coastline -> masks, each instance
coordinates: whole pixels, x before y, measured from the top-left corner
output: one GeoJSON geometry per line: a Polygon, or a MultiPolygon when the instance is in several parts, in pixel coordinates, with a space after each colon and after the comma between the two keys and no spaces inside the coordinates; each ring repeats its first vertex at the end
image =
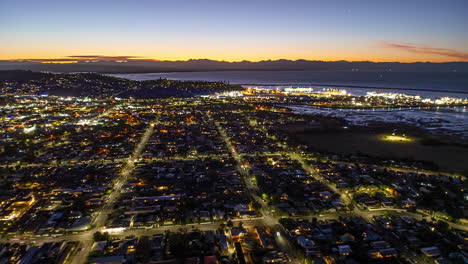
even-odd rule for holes
{"type": "Polygon", "coordinates": [[[279,87],[296,86],[314,86],[326,88],[372,89],[381,90],[383,92],[391,90],[398,91],[418,92],[441,93],[443,95],[435,95],[442,97],[446,94],[457,94],[465,97],[468,93],[468,80],[464,77],[458,78],[456,83],[446,82],[444,78],[437,77],[433,78],[425,72],[415,73],[417,77],[406,83],[398,83],[394,82],[400,74],[407,75],[411,72],[390,72],[368,71],[353,72],[351,71],[163,71],[165,72],[139,73],[130,72],[124,73],[99,73],[99,74],[132,80],[143,81],[163,78],[177,80],[184,80],[193,81],[197,80],[226,82],[237,85],[266,87],[271,86],[279,87]],[[390,74],[388,78],[379,79],[390,74]]]}
{"type": "Polygon", "coordinates": [[[276,84],[265,84],[245,83],[237,83],[235,84],[246,86],[250,85],[251,86],[288,86],[307,85],[312,86],[335,87],[347,88],[368,89],[376,89],[389,90],[412,91],[435,92],[445,93],[449,93],[468,94],[468,91],[458,91],[448,90],[430,89],[426,89],[404,88],[396,88],[388,87],[370,86],[351,85],[327,84],[318,84],[308,83],[304,83],[276,84]]]}
{"type": "Polygon", "coordinates": [[[373,124],[384,123],[393,126],[401,126],[403,123],[405,127],[412,126],[422,129],[431,133],[450,137],[458,140],[465,141],[468,136],[466,128],[468,124],[465,120],[466,112],[454,113],[445,113],[441,116],[443,109],[407,109],[366,109],[354,109],[346,108],[342,109],[324,108],[307,105],[282,106],[289,109],[296,114],[328,117],[335,118],[346,121],[347,125],[352,126],[360,126],[365,127],[373,124]]]}

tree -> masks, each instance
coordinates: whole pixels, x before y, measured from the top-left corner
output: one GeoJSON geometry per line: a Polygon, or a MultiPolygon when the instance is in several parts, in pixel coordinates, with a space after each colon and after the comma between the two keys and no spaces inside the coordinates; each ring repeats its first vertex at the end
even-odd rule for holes
{"type": "Polygon", "coordinates": [[[102,233],[98,231],[93,234],[93,240],[96,241],[105,241],[109,240],[109,235],[106,231],[106,233],[102,233]]]}
{"type": "Polygon", "coordinates": [[[252,208],[257,211],[258,210],[262,209],[261,208],[260,202],[259,204],[257,201],[253,201],[252,204],[252,208]]]}
{"type": "Polygon", "coordinates": [[[227,226],[230,228],[232,228],[234,225],[232,221],[230,220],[227,221],[227,226]]]}
{"type": "Polygon", "coordinates": [[[225,227],[226,229],[226,224],[222,223],[220,225],[220,230],[223,231],[224,231],[225,227]]]}
{"type": "MultiPolygon", "coordinates": [[[[312,221],[312,224],[316,225],[318,221],[319,220],[315,217],[313,217],[311,223],[312,221]]],[[[340,221],[342,221],[341,218],[340,221]]]]}
{"type": "Polygon", "coordinates": [[[445,233],[449,231],[449,224],[447,222],[439,220],[436,225],[437,229],[438,230],[443,233],[445,233]]]}

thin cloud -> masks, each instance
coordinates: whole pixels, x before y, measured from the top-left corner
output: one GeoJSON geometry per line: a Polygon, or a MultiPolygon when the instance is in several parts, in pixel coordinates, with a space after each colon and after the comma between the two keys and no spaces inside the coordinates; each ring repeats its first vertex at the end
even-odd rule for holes
{"type": "Polygon", "coordinates": [[[142,57],[138,56],[114,56],[92,55],[72,55],[70,56],[66,56],[62,58],[40,59],[24,59],[14,60],[12,61],[25,62],[51,63],[65,63],[70,62],[68,63],[76,62],[74,63],[81,62],[92,62],[109,61],[114,62],[143,61],[155,61],[155,60],[142,57]]]}
{"type": "Polygon", "coordinates": [[[67,56],[67,58],[71,58],[77,60],[75,59],[81,60],[85,60],[100,61],[104,60],[109,61],[122,61],[135,60],[139,60],[143,58],[139,56],[113,56],[93,55],[74,55],[72,56],[67,56]]]}
{"type": "Polygon", "coordinates": [[[11,60],[9,61],[26,62],[70,62],[77,61],[77,59],[65,58],[60,58],[58,59],[25,59],[11,60]]]}
{"type": "Polygon", "coordinates": [[[380,41],[378,44],[379,47],[391,49],[395,49],[418,54],[435,55],[439,55],[447,57],[454,58],[465,61],[468,60],[468,53],[463,52],[451,49],[442,48],[438,48],[427,45],[412,43],[400,42],[384,41],[380,41]]]}

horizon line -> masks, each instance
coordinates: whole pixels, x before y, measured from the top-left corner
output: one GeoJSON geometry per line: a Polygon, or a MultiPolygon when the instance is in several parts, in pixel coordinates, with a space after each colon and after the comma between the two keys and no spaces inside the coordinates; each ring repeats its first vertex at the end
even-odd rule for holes
{"type": "Polygon", "coordinates": [[[451,63],[468,63],[468,61],[459,60],[437,61],[423,61],[419,60],[413,61],[408,61],[366,60],[328,60],[306,59],[287,59],[283,58],[277,59],[247,60],[248,59],[238,60],[222,60],[206,58],[191,58],[184,60],[162,60],[146,58],[140,58],[136,56],[92,56],[93,57],[99,57],[99,59],[84,59],[91,57],[91,56],[79,55],[81,56],[69,56],[64,58],[44,59],[36,59],[32,58],[28,59],[0,59],[0,63],[13,63],[17,62],[22,63],[56,64],[71,64],[86,63],[109,62],[121,63],[136,62],[179,62],[204,61],[230,63],[248,63],[271,62],[285,61],[296,62],[304,61],[307,62],[316,62],[333,63],[340,62],[357,63],[361,62],[376,63],[399,63],[403,64],[420,63],[432,63],[436,64],[451,63]],[[121,57],[118,59],[113,59],[117,57],[121,57]],[[126,57],[130,59],[125,59],[126,57]]]}

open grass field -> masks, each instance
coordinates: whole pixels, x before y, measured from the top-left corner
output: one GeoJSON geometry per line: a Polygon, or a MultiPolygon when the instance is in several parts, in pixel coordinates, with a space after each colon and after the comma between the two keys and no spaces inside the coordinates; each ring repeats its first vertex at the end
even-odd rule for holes
{"type": "Polygon", "coordinates": [[[359,152],[369,156],[396,159],[410,159],[428,161],[433,162],[439,166],[442,171],[464,173],[468,172],[468,148],[446,145],[425,145],[421,143],[421,139],[414,137],[407,137],[393,136],[390,134],[355,131],[345,131],[343,132],[310,132],[298,133],[295,136],[299,141],[308,145],[318,151],[325,151],[340,154],[342,153],[351,154],[359,152]]]}

